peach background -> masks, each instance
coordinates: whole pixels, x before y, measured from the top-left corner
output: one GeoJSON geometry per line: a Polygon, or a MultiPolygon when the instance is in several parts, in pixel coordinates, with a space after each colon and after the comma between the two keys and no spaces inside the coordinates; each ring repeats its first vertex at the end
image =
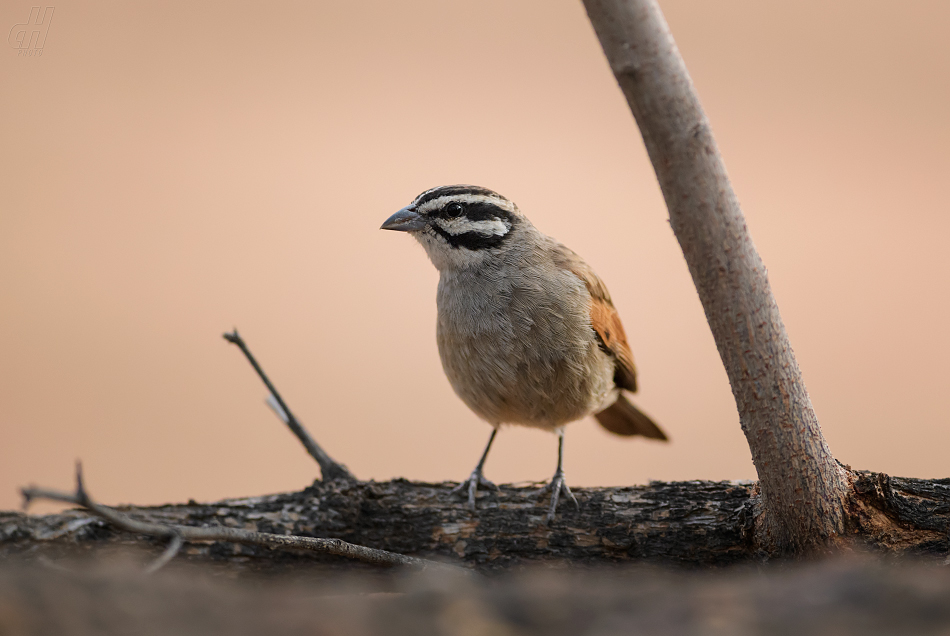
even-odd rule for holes
{"type": "MultiPolygon", "coordinates": [[[[237,350],[219,337],[236,324],[302,421],[330,452],[363,478],[459,479],[469,473],[489,432],[455,397],[440,369],[434,338],[436,272],[411,238],[377,230],[381,221],[426,187],[463,181],[492,187],[514,199],[536,224],[586,257],[607,282],[620,309],[641,371],[641,403],[673,436],[669,445],[617,440],[587,421],[569,427],[565,466],[573,485],[629,484],[652,479],[753,479],[754,473],[726,380],[639,136],[577,1],[240,3],[201,2],[90,3],[58,1],[42,58],[23,59],[7,47],[0,56],[0,129],[5,149],[0,164],[0,508],[18,506],[17,487],[32,482],[68,489],[75,459],[83,459],[92,492],[107,503],[207,499],[303,488],[317,475],[316,466],[264,405],[265,390],[237,350]]],[[[825,433],[837,458],[858,467],[920,477],[948,476],[950,221],[946,195],[950,165],[950,4],[945,2],[679,1],[662,2],[712,123],[772,282],[825,433]]],[[[543,432],[511,428],[501,435],[486,468],[494,481],[547,480],[554,469],[556,440],[543,432]]],[[[3,3],[0,28],[24,21],[32,3],[3,3]]]]}

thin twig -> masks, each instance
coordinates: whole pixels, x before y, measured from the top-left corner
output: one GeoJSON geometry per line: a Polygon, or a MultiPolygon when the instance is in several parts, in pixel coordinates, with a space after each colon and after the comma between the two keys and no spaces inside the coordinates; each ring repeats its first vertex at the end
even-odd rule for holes
{"type": "Polygon", "coordinates": [[[151,574],[159,570],[172,560],[178,553],[183,544],[183,540],[180,534],[175,533],[172,538],[162,555],[158,558],[144,570],[144,574],[151,574]]]}
{"type": "Polygon", "coordinates": [[[175,556],[182,542],[205,542],[222,541],[287,550],[299,550],[337,555],[381,566],[409,566],[423,569],[432,568],[447,569],[451,571],[468,572],[460,568],[432,561],[352,544],[338,539],[306,537],[294,535],[280,535],[220,526],[212,527],[200,527],[158,523],[136,520],[112,508],[94,502],[84,488],[81,465],[77,463],[76,486],[75,494],[34,487],[23,488],[21,492],[27,507],[33,500],[43,499],[79,505],[124,531],[160,538],[168,538],[171,542],[165,553],[148,569],[153,572],[175,556]]]}
{"type": "Polygon", "coordinates": [[[332,459],[316,442],[305,428],[299,423],[248,348],[236,328],[231,332],[222,335],[229,342],[238,346],[244,354],[261,379],[280,408],[280,410],[274,409],[280,417],[303,444],[307,451],[317,462],[320,466],[323,479],[327,480],[342,479],[355,480],[355,478],[344,465],[332,459]]]}

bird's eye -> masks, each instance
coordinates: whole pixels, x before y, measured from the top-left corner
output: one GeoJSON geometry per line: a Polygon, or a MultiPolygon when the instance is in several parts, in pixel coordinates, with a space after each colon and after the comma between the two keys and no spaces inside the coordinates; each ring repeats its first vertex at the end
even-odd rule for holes
{"type": "Polygon", "coordinates": [[[452,218],[459,217],[463,212],[463,207],[459,202],[454,202],[448,204],[444,209],[446,215],[452,218]]]}

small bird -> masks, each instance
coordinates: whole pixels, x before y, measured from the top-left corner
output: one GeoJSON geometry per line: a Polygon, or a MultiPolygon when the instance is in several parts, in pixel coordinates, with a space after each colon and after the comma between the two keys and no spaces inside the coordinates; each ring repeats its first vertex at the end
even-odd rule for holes
{"type": "Polygon", "coordinates": [[[494,427],[487,445],[471,476],[454,490],[467,493],[469,507],[474,510],[477,487],[497,488],[483,476],[484,462],[502,423],[534,427],[557,433],[559,440],[557,468],[551,481],[541,490],[539,501],[550,491],[547,521],[553,520],[561,493],[577,502],[567,485],[562,467],[564,426],[592,414],[605,429],[616,434],[666,440],[664,432],[622,394],[637,391],[636,370],[620,319],[603,282],[575,252],[537,230],[512,201],[489,189],[468,185],[451,185],[428,189],[382,223],[381,229],[407,232],[420,242],[440,274],[437,296],[437,342],[443,368],[454,391],[471,410],[494,427]]]}

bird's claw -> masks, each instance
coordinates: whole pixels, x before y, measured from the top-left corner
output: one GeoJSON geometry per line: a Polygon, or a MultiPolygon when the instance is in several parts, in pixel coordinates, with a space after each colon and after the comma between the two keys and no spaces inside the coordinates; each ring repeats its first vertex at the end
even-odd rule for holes
{"type": "Polygon", "coordinates": [[[493,483],[485,478],[480,470],[476,469],[471,474],[469,478],[462,482],[452,489],[451,494],[467,493],[468,505],[470,510],[475,511],[475,507],[476,494],[478,486],[482,486],[487,489],[497,491],[498,487],[493,483]]]}
{"type": "Polygon", "coordinates": [[[549,508],[545,521],[549,524],[554,518],[559,499],[562,494],[569,498],[574,504],[577,509],[579,509],[579,504],[576,498],[567,485],[564,472],[559,469],[555,473],[551,481],[539,490],[537,501],[540,502],[549,491],[551,494],[549,508]]]}

